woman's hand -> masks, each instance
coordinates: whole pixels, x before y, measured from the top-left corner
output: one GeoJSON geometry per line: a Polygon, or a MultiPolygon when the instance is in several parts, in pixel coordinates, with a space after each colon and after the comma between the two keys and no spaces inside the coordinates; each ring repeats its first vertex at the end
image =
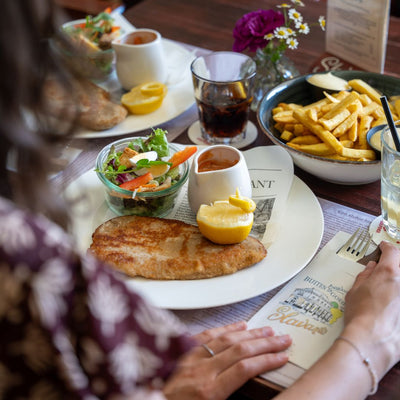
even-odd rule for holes
{"type": "Polygon", "coordinates": [[[200,400],[205,399],[221,400],[226,398],[251,378],[269,370],[277,368],[285,364],[288,360],[288,356],[283,351],[291,345],[291,339],[288,335],[280,336],[274,336],[272,329],[268,327],[251,330],[247,330],[245,321],[234,324],[205,331],[193,337],[199,344],[181,359],[174,374],[170,377],[164,389],[164,394],[169,400],[180,399],[200,400]],[[207,345],[215,355],[211,354],[203,344],[207,345]]]}
{"type": "Polygon", "coordinates": [[[380,377],[400,359],[400,249],[386,242],[382,242],[380,246],[382,254],[378,263],[369,262],[364,271],[358,275],[356,281],[346,297],[345,322],[345,328],[343,335],[351,340],[363,349],[364,353],[369,356],[377,369],[380,377]]]}

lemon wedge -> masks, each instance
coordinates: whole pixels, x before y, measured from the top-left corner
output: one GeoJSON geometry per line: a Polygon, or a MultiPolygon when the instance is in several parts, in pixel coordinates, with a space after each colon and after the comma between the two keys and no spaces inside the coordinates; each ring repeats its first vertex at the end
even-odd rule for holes
{"type": "Polygon", "coordinates": [[[165,95],[164,93],[167,89],[165,85],[159,82],[148,82],[148,83],[141,85],[140,88],[141,92],[145,95],[154,96],[165,95]]]}
{"type": "Polygon", "coordinates": [[[236,190],[236,194],[229,197],[229,203],[240,208],[244,211],[249,213],[250,212],[254,212],[256,208],[256,203],[251,199],[247,197],[242,196],[241,197],[240,192],[238,188],[236,190]]]}
{"type": "Polygon", "coordinates": [[[246,239],[250,232],[253,224],[254,217],[252,212],[246,212],[242,210],[242,208],[232,205],[227,199],[223,201],[216,201],[211,205],[201,205],[197,213],[196,218],[200,232],[208,239],[213,242],[219,244],[230,244],[239,243],[246,239]]]}
{"type": "Polygon", "coordinates": [[[151,85],[147,84],[140,85],[135,87],[130,91],[121,97],[121,104],[125,106],[132,114],[147,114],[155,111],[161,106],[165,96],[167,92],[167,88],[163,83],[158,83],[157,87],[154,86],[152,90],[151,85]],[[160,94],[154,94],[155,92],[160,94]]]}

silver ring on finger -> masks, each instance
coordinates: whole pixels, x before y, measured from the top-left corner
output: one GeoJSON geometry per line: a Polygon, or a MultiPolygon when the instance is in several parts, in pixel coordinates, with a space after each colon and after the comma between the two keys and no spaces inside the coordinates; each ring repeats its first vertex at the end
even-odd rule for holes
{"type": "Polygon", "coordinates": [[[209,353],[211,357],[214,357],[215,355],[214,351],[206,344],[202,344],[202,347],[209,353]]]}

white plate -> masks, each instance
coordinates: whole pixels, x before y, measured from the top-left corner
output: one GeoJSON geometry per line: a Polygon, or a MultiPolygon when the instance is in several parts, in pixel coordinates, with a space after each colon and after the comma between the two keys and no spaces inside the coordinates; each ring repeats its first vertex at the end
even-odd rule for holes
{"type": "MultiPolygon", "coordinates": [[[[158,126],[178,116],[189,108],[195,102],[190,70],[190,63],[195,57],[194,53],[190,52],[180,45],[168,39],[163,39],[164,49],[167,58],[169,73],[167,84],[168,88],[168,92],[163,102],[161,107],[152,113],[144,115],[131,115],[130,113],[124,121],[110,129],[101,131],[93,131],[85,129],[79,129],[74,137],[83,138],[93,138],[117,136],[129,133],[137,132],[158,126]]],[[[120,98],[124,92],[119,83],[115,71],[114,71],[107,82],[97,83],[109,92],[113,100],[119,102],[120,98]]]]}
{"type": "MultiPolygon", "coordinates": [[[[287,209],[283,216],[282,227],[274,243],[269,247],[267,257],[258,264],[234,274],[210,279],[183,281],[159,281],[136,278],[127,279],[128,283],[156,306],[169,309],[193,309],[213,307],[239,302],[261,294],[273,289],[287,281],[307,265],[316,252],[320,244],[323,233],[324,224],[322,211],[319,202],[311,190],[300,179],[295,176],[287,201],[287,209]]],[[[82,251],[86,251],[91,242],[91,234],[101,223],[114,216],[108,208],[104,200],[103,188],[94,171],[89,171],[68,186],[66,192],[69,197],[83,196],[87,201],[82,203],[74,218],[75,228],[75,236],[82,251]]]]}

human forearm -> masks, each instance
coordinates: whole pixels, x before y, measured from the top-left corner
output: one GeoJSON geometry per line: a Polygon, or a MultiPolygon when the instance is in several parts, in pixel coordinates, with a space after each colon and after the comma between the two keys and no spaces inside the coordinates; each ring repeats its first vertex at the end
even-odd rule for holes
{"type": "Polygon", "coordinates": [[[363,363],[358,353],[342,340],[335,342],[327,353],[315,364],[297,381],[290,387],[277,396],[275,400],[297,400],[301,399],[314,400],[320,399],[329,400],[352,400],[365,399],[371,390],[373,384],[368,369],[363,363]]]}

